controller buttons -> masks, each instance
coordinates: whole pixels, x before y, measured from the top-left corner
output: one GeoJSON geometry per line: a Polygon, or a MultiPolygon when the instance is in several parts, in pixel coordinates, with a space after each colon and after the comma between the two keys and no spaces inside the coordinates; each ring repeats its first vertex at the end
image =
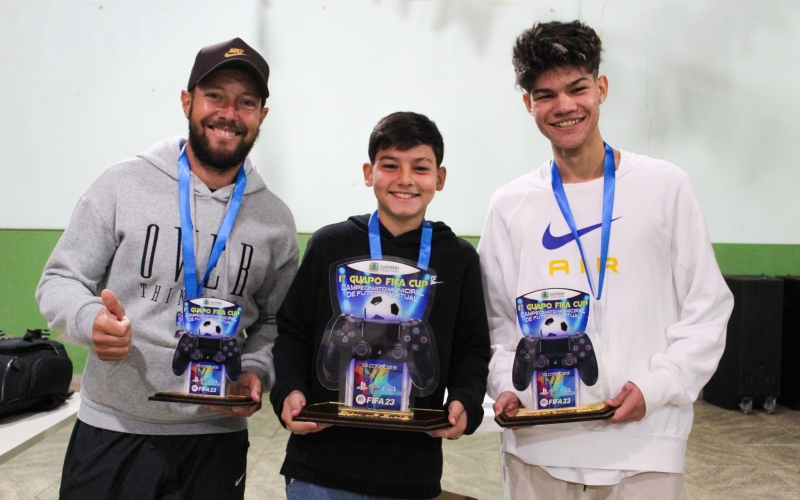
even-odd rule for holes
{"type": "Polygon", "coordinates": [[[586,357],[586,353],[585,352],[581,352],[580,354],[579,352],[579,356],[580,358],[584,358],[586,357]]]}
{"type": "Polygon", "coordinates": [[[233,352],[239,352],[239,348],[238,347],[234,347],[233,352]]]}
{"type": "Polygon", "coordinates": [[[406,342],[410,342],[411,340],[411,336],[409,335],[405,335],[403,338],[404,341],[406,342]]]}
{"type": "Polygon", "coordinates": [[[587,345],[585,348],[585,350],[592,350],[592,346],[591,345],[587,345]]]}
{"type": "Polygon", "coordinates": [[[411,350],[415,352],[419,351],[420,347],[418,344],[412,344],[411,346],[411,350]]]}
{"type": "Polygon", "coordinates": [[[351,331],[347,333],[347,336],[351,338],[354,338],[355,336],[355,332],[353,331],[351,331]]]}
{"type": "Polygon", "coordinates": [[[416,335],[420,333],[420,329],[418,327],[414,327],[412,330],[412,334],[413,333],[416,335]]]}
{"type": "Polygon", "coordinates": [[[366,356],[369,354],[369,348],[370,347],[365,344],[359,344],[354,347],[354,354],[361,357],[366,356]]]}
{"type": "Polygon", "coordinates": [[[584,344],[585,343],[585,339],[583,338],[582,337],[579,341],[580,344],[584,344]]]}
{"type": "Polygon", "coordinates": [[[423,337],[420,338],[420,342],[423,344],[427,343],[428,342],[428,338],[423,336],[423,337]]]}

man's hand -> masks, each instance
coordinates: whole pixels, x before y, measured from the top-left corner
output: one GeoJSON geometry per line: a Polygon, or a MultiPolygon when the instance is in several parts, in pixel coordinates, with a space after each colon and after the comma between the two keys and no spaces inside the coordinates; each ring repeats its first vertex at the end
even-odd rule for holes
{"type": "Polygon", "coordinates": [[[106,289],[101,292],[101,296],[104,306],[98,313],[93,325],[92,334],[92,340],[95,352],[100,360],[107,361],[120,361],[125,359],[130,352],[131,340],[131,322],[125,315],[124,307],[110,290],[106,289]]]}
{"type": "Polygon", "coordinates": [[[493,406],[494,413],[496,417],[503,413],[516,409],[522,406],[520,401],[515,393],[509,391],[505,391],[499,395],[493,406]]]}
{"type": "Polygon", "coordinates": [[[444,438],[452,440],[458,439],[463,435],[467,425],[467,414],[461,402],[454,400],[448,406],[448,420],[452,427],[428,432],[429,436],[444,438]]]}
{"type": "Polygon", "coordinates": [[[636,385],[629,381],[623,387],[618,396],[613,399],[606,400],[604,404],[617,408],[615,415],[609,420],[613,423],[620,423],[635,422],[640,420],[645,416],[646,410],[646,406],[644,398],[640,390],[636,385]]]}
{"type": "Polygon", "coordinates": [[[235,382],[228,383],[228,395],[243,396],[249,396],[258,403],[252,406],[230,407],[214,406],[208,405],[206,407],[223,414],[232,416],[243,417],[248,417],[262,408],[262,384],[260,378],[255,372],[245,370],[235,382]]]}
{"type": "Polygon", "coordinates": [[[330,424],[319,424],[312,422],[294,422],[293,418],[299,414],[301,410],[306,404],[306,397],[299,391],[293,391],[285,398],[281,414],[281,418],[288,430],[296,434],[303,435],[310,433],[314,433],[330,427],[330,424]]]}

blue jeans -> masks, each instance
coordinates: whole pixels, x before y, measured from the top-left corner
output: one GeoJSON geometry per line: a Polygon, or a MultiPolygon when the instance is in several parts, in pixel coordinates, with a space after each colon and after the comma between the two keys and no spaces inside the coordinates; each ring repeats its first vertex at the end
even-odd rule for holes
{"type": "Polygon", "coordinates": [[[287,500],[401,500],[388,497],[380,497],[365,495],[347,491],[324,487],[303,481],[291,480],[287,478],[286,494],[287,500]]]}

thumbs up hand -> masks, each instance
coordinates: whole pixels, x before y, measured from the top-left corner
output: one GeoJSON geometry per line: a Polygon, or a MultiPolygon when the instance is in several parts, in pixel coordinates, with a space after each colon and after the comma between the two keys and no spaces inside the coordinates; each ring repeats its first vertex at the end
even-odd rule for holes
{"type": "Polygon", "coordinates": [[[107,361],[120,361],[125,359],[130,351],[131,339],[131,322],[125,315],[124,307],[110,290],[106,289],[101,292],[101,296],[104,306],[98,313],[93,325],[92,338],[94,349],[100,360],[107,361]]]}

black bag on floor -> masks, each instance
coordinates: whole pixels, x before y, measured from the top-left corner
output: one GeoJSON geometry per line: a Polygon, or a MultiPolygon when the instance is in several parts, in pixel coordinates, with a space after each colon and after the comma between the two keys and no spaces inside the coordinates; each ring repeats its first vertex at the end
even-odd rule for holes
{"type": "Polygon", "coordinates": [[[46,338],[49,333],[38,330],[28,330],[23,338],[4,337],[0,335],[0,418],[10,415],[30,411],[46,411],[57,407],[73,393],[69,388],[72,376],[73,366],[63,344],[46,338]]]}

